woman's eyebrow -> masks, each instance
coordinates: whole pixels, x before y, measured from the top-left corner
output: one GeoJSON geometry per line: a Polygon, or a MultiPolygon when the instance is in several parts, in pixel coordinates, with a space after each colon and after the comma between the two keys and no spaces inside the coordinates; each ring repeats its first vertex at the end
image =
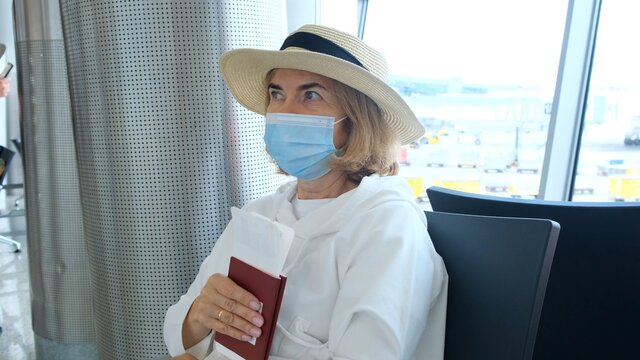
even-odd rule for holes
{"type": "Polygon", "coordinates": [[[321,84],[316,82],[312,82],[312,83],[303,84],[298,86],[297,89],[298,91],[302,91],[317,87],[318,87],[326,91],[327,91],[326,87],[321,84]]]}
{"type": "MultiPolygon", "coordinates": [[[[299,92],[314,88],[320,88],[326,91],[328,91],[326,87],[321,84],[317,82],[311,82],[313,83],[308,83],[302,84],[297,87],[297,91],[299,92]]],[[[283,89],[280,85],[273,83],[268,84],[268,89],[283,90],[283,89]]]]}

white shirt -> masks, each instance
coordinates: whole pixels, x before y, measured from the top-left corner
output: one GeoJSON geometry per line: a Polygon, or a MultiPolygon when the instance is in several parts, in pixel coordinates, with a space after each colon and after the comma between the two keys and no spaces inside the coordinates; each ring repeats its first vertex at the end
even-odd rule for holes
{"type": "MultiPolygon", "coordinates": [[[[295,215],[296,219],[300,219],[305,216],[309,213],[318,208],[333,201],[335,199],[304,199],[302,200],[298,198],[297,193],[291,201],[292,206],[294,215],[295,215]]],[[[347,194],[343,196],[348,196],[347,194]]]]}
{"type": "MultiPolygon", "coordinates": [[[[276,193],[250,203],[243,209],[258,213],[292,227],[296,234],[283,271],[288,278],[269,359],[443,359],[446,311],[447,275],[441,258],[435,251],[428,235],[425,215],[413,200],[410,188],[402,178],[370,176],[363,179],[357,188],[312,210],[299,219],[295,216],[291,202],[295,196],[296,182],[282,185],[276,193]]],[[[194,282],[178,303],[169,308],[166,316],[164,333],[169,352],[174,356],[185,352],[181,340],[182,323],[192,303],[209,276],[215,273],[227,274],[231,247],[231,227],[227,227],[216,244],[210,256],[206,258],[194,282]]],[[[212,348],[211,335],[188,351],[202,359],[212,348]]]]}

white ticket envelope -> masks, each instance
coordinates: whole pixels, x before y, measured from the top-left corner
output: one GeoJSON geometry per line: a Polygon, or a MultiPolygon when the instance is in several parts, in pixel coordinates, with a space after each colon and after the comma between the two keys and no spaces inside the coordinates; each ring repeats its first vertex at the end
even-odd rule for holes
{"type": "Polygon", "coordinates": [[[232,255],[245,262],[268,273],[277,277],[281,274],[288,253],[294,237],[294,230],[286,225],[279,223],[259,214],[232,207],[231,210],[232,213],[233,245],[232,255]]]}

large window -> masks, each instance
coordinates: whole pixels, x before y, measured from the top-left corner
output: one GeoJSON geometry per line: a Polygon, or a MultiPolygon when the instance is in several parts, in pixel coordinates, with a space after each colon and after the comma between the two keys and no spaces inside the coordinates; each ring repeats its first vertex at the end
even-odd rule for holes
{"type": "Polygon", "coordinates": [[[421,139],[401,150],[401,172],[415,187],[417,197],[426,199],[424,189],[434,184],[474,192],[514,197],[535,197],[538,191],[562,42],[568,2],[556,0],[450,0],[369,1],[363,40],[383,52],[389,62],[390,84],[396,88],[410,105],[427,130],[421,139]]]}
{"type": "Polygon", "coordinates": [[[573,196],[573,201],[640,201],[640,55],[633,44],[636,35],[640,33],[640,3],[633,1],[602,1],[586,110],[583,121],[583,129],[573,196]]]}

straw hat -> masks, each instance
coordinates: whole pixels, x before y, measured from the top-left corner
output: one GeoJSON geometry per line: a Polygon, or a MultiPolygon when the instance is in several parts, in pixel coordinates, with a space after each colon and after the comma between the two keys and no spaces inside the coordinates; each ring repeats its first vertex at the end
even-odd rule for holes
{"type": "Polygon", "coordinates": [[[266,77],[269,71],[276,68],[283,68],[303,70],[329,77],[360,91],[370,97],[380,108],[383,115],[397,135],[402,144],[406,144],[421,137],[425,130],[404,100],[387,83],[387,65],[383,56],[354,36],[331,28],[315,25],[305,25],[288,36],[280,50],[276,51],[244,48],[228,51],[220,57],[220,70],[227,85],[238,102],[250,110],[263,115],[266,113],[266,98],[267,84],[266,77]]]}

